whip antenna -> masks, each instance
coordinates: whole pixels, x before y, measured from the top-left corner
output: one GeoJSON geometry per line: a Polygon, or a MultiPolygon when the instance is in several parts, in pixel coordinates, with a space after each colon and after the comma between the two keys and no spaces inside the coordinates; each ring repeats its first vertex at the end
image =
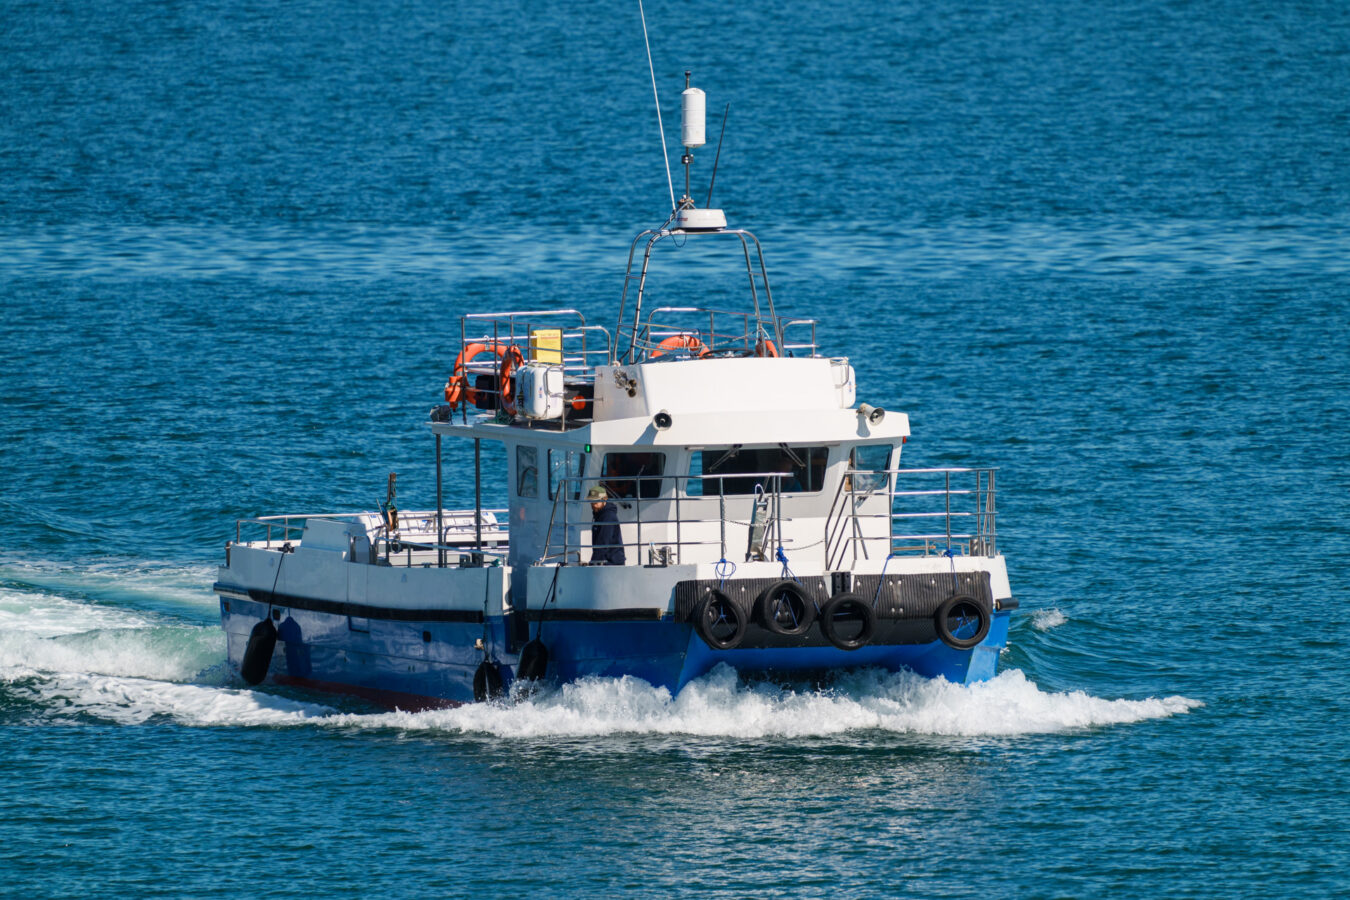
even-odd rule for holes
{"type": "Polygon", "coordinates": [[[718,164],[720,161],[720,153],[722,146],[727,118],[729,111],[729,101],[724,110],[724,116],[719,137],[719,141],[714,164],[711,175],[707,198],[704,206],[711,208],[711,201],[718,164]]]}
{"type": "Polygon", "coordinates": [[[665,140],[658,93],[647,30],[642,2],[639,0],[639,7],[642,23],[647,55],[658,119],[658,124],[666,170],[672,211],[676,210],[676,205],[673,190],[673,182],[670,171],[668,155],[665,140]]]}

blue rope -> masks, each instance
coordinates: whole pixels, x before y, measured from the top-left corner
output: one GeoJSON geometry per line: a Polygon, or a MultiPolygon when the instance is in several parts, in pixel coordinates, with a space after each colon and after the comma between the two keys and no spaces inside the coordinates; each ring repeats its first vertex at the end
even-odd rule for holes
{"type": "Polygon", "coordinates": [[[792,573],[789,567],[789,561],[784,551],[783,547],[779,545],[776,551],[776,558],[782,565],[782,578],[790,578],[800,584],[800,580],[792,573]]]}
{"type": "Polygon", "coordinates": [[[949,548],[942,554],[951,560],[951,572],[953,583],[953,589],[954,593],[959,593],[959,585],[955,565],[955,554],[951,547],[947,547],[949,548]]]}
{"type": "Polygon", "coordinates": [[[876,610],[882,586],[885,584],[884,579],[890,558],[895,558],[895,554],[888,554],[883,564],[883,568],[880,575],[876,591],[874,595],[873,604],[873,609],[876,610]]]}
{"type": "Polygon", "coordinates": [[[724,557],[715,564],[715,574],[720,578],[719,590],[725,586],[725,581],[735,573],[736,569],[736,565],[724,557]],[[730,568],[729,572],[727,569],[728,565],[730,568]]]}

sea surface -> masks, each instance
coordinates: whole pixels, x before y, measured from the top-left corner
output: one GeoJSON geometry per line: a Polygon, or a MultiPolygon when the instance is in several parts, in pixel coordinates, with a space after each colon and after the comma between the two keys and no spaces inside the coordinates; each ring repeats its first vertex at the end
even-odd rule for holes
{"type": "MultiPolygon", "coordinates": [[[[1350,5],[1203,0],[727,3],[649,1],[646,12],[672,161],[685,68],[708,94],[710,141],[730,104],[713,202],[763,240],[779,312],[818,319],[824,350],[854,361],[865,401],[911,415],[906,464],[999,466],[999,539],[1020,605],[996,679],[970,688],[863,670],[825,685],[750,683],[718,670],[673,697],[635,680],[585,680],[519,703],[410,714],[305,692],[245,688],[229,676],[211,583],[238,517],[373,508],[396,470],[404,509],[433,502],[433,447],[424,423],[453,362],[463,312],[563,305],[612,328],[631,235],[662,222],[670,202],[636,3],[0,0],[0,895],[18,897],[1327,897],[1350,894],[1350,588],[1350,5]]],[[[668,304],[731,298],[742,282],[686,247],[659,258],[652,295],[668,304]]],[[[702,203],[716,146],[695,151],[694,192],[702,203]]],[[[448,503],[472,504],[472,480],[450,477],[448,503]]],[[[447,446],[447,465],[466,466],[472,449],[447,446]]]]}

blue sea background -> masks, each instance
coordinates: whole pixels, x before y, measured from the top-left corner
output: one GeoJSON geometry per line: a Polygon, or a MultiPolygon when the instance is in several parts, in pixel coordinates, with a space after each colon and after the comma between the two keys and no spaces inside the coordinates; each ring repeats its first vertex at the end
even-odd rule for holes
{"type": "MultiPolygon", "coordinates": [[[[91,896],[1326,897],[1350,893],[1347,574],[1350,546],[1350,7],[1342,2],[730,3],[651,1],[646,12],[672,157],[684,68],[708,94],[710,136],[731,104],[714,201],[764,241],[779,312],[820,318],[820,343],[857,366],[862,399],[911,415],[906,464],[999,466],[999,536],[1020,606],[996,680],[969,689],[862,671],[824,687],[746,683],[719,671],[673,698],[634,681],[586,681],[518,705],[408,714],[298,691],[246,690],[228,676],[211,581],[240,516],[374,508],[394,470],[405,509],[434,502],[433,447],[424,422],[453,361],[463,312],[567,305],[612,328],[630,236],[663,220],[669,202],[636,3],[0,1],[0,869],[0,896],[91,896]]],[[[696,288],[673,274],[686,248],[659,259],[657,300],[689,303],[696,288]]],[[[695,196],[703,197],[714,147],[696,152],[695,196]]],[[[450,503],[472,505],[472,483],[460,474],[449,482],[450,503]]],[[[447,446],[447,464],[464,473],[471,449],[447,446]]]]}

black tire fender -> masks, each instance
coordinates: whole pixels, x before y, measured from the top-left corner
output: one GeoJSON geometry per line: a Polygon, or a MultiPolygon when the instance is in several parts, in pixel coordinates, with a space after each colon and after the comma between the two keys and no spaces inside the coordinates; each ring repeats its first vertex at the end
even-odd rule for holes
{"type": "Polygon", "coordinates": [[[954,649],[963,650],[971,649],[981,643],[988,634],[991,623],[990,611],[971,595],[957,594],[942,602],[934,613],[934,622],[938,636],[943,642],[954,649]],[[974,633],[969,632],[969,626],[973,620],[975,628],[974,633]]]}
{"type": "Polygon", "coordinates": [[[784,579],[765,589],[758,597],[755,604],[756,618],[767,629],[775,634],[787,636],[798,636],[808,632],[816,618],[816,604],[803,587],[794,580],[784,579]]]}
{"type": "Polygon", "coordinates": [[[870,603],[856,594],[844,592],[833,596],[821,610],[820,619],[821,630],[828,641],[838,649],[849,651],[860,649],[871,641],[876,627],[876,614],[870,603]],[[850,639],[837,632],[835,619],[842,612],[857,615],[861,620],[861,630],[850,639]]]}
{"type": "Polygon", "coordinates": [[[722,591],[713,589],[700,601],[695,610],[694,621],[695,629],[701,639],[710,647],[717,650],[730,650],[739,645],[744,637],[747,626],[746,617],[741,609],[722,591]],[[719,626],[731,625],[731,633],[725,633],[725,627],[719,629],[719,626]]]}

